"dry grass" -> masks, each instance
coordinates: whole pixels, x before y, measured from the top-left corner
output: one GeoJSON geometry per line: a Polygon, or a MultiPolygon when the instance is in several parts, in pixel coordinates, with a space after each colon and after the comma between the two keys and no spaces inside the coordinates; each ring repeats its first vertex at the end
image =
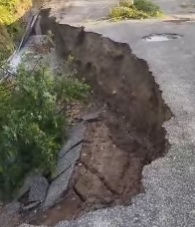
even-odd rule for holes
{"type": "Polygon", "coordinates": [[[31,6],[31,0],[0,0],[0,61],[5,59],[10,55],[14,48],[15,42],[16,40],[20,39],[21,36],[23,32],[21,19],[29,9],[31,6]]]}

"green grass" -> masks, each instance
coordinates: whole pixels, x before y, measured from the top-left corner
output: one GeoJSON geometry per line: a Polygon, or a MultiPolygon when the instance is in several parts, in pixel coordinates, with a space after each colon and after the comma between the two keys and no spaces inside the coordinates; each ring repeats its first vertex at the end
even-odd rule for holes
{"type": "Polygon", "coordinates": [[[156,18],[160,17],[163,15],[160,9],[160,7],[153,3],[149,0],[135,0],[133,5],[130,0],[123,0],[121,1],[120,1],[119,5],[113,8],[110,13],[109,17],[115,20],[130,19],[139,19],[156,18]]]}

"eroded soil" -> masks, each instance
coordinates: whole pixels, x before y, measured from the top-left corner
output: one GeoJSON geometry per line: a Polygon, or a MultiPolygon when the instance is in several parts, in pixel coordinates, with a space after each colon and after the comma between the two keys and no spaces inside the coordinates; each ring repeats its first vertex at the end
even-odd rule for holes
{"type": "MultiPolygon", "coordinates": [[[[41,25],[44,33],[51,29],[55,38],[56,47],[62,58],[66,58],[68,54],[72,54],[78,64],[78,70],[82,78],[91,86],[93,93],[91,103],[97,108],[102,110],[99,118],[92,122],[86,122],[87,130],[81,156],[77,164],[68,190],[64,195],[58,204],[44,213],[40,213],[32,223],[39,224],[53,225],[62,220],[76,218],[89,211],[117,205],[127,205],[131,203],[131,198],[137,194],[144,191],[141,182],[143,167],[159,157],[163,156],[167,152],[168,142],[165,138],[166,132],[162,126],[164,121],[168,120],[171,116],[171,112],[163,100],[158,86],[155,82],[152,74],[149,70],[147,63],[133,55],[128,45],[114,42],[97,34],[86,32],[81,28],[75,28],[70,26],[57,24],[54,19],[48,20],[47,15],[43,13],[41,25]]],[[[76,109],[77,115],[81,114],[76,109]]],[[[78,119],[74,115],[73,119],[78,119]]]]}
{"type": "MultiPolygon", "coordinates": [[[[156,149],[147,136],[144,137],[125,121],[124,115],[120,117],[115,113],[113,113],[107,105],[104,105],[98,118],[91,122],[86,122],[87,129],[80,159],[76,166],[69,189],[59,203],[52,208],[36,217],[36,221],[32,221],[33,224],[42,224],[50,226],[53,226],[60,221],[67,219],[67,220],[77,218],[87,212],[94,210],[117,205],[130,205],[132,197],[141,192],[144,192],[141,182],[143,166],[150,163],[153,160],[163,155],[165,151],[162,147],[156,149]]],[[[83,114],[79,113],[79,108],[83,113],[83,108],[77,106],[74,116],[74,119],[78,119],[83,114]]]]}
{"type": "MultiPolygon", "coordinates": [[[[162,126],[164,122],[170,119],[171,115],[171,111],[164,102],[161,96],[161,92],[153,77],[146,62],[132,54],[130,47],[126,44],[116,43],[95,33],[85,32],[83,28],[76,28],[66,25],[60,25],[56,23],[54,19],[47,19],[48,15],[43,14],[41,24],[44,33],[51,29],[55,39],[56,48],[62,58],[66,58],[69,54],[73,55],[77,63],[80,76],[91,86],[93,93],[90,102],[96,110],[102,109],[99,117],[91,122],[85,122],[87,129],[80,159],[77,164],[68,189],[64,194],[59,203],[55,206],[44,212],[41,211],[36,214],[31,216],[31,223],[36,224],[43,224],[52,226],[61,221],[67,219],[73,219],[78,217],[89,211],[117,205],[130,205],[132,197],[141,192],[144,192],[141,182],[143,167],[166,153],[168,145],[165,129],[162,126]]],[[[73,120],[77,120],[80,112],[77,108],[72,115],[73,120]]],[[[92,111],[89,107],[88,112],[92,111]]]]}
{"type": "MultiPolygon", "coordinates": [[[[132,147],[127,146],[126,150],[120,148],[120,144],[116,145],[114,141],[121,132],[122,131],[112,131],[112,127],[117,127],[116,122],[116,118],[105,108],[98,120],[97,119],[93,122],[87,123],[87,132],[85,136],[85,142],[83,146],[81,157],[76,167],[69,191],[58,205],[52,208],[44,214],[39,215],[39,220],[34,223],[38,224],[53,225],[62,220],[75,218],[91,210],[122,204],[126,205],[130,204],[130,198],[140,192],[142,189],[140,182],[143,163],[142,155],[145,149],[139,142],[139,138],[138,139],[132,137],[131,143],[127,143],[132,147]]],[[[120,143],[124,145],[124,140],[129,140],[123,133],[124,139],[120,143]]],[[[134,135],[127,134],[129,137],[134,135]]]]}

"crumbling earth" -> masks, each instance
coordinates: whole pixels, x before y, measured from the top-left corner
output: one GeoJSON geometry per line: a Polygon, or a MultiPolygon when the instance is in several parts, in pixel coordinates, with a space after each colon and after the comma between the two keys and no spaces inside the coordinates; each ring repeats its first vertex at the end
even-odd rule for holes
{"type": "Polygon", "coordinates": [[[86,32],[79,28],[75,28],[70,26],[57,24],[53,19],[45,21],[45,12],[43,12],[42,21],[42,30],[46,33],[50,28],[55,35],[55,40],[56,48],[63,59],[66,58],[69,54],[73,55],[78,67],[79,74],[91,87],[93,92],[91,101],[96,108],[95,111],[101,110],[96,114],[88,112],[88,116],[74,116],[75,122],[80,121],[85,125],[86,129],[84,138],[69,149],[67,154],[73,152],[73,148],[82,145],[81,153],[76,153],[76,159],[73,155],[74,164],[63,169],[63,165],[53,180],[48,189],[45,202],[39,208],[35,207],[25,214],[24,219],[33,224],[54,225],[60,221],[67,219],[74,219],[92,210],[119,205],[130,205],[132,197],[144,191],[141,182],[143,167],[166,153],[168,145],[165,129],[162,127],[163,123],[171,117],[171,113],[169,109],[162,99],[158,86],[155,82],[152,74],[149,70],[146,62],[133,55],[128,45],[115,42],[111,40],[94,33],[86,32]],[[58,178],[61,183],[60,188],[58,178]]]}
{"type": "MultiPolygon", "coordinates": [[[[117,205],[127,205],[131,204],[131,198],[144,191],[142,184],[142,173],[143,167],[166,153],[169,144],[166,138],[166,132],[163,127],[163,123],[171,118],[172,114],[169,108],[163,101],[158,85],[156,84],[152,74],[149,70],[147,63],[133,55],[128,45],[122,43],[118,43],[92,32],[86,32],[82,29],[56,23],[53,19],[49,19],[43,12],[42,23],[42,29],[45,34],[49,28],[55,35],[55,42],[58,52],[62,58],[66,58],[68,54],[72,54],[77,62],[79,71],[82,79],[84,78],[91,86],[93,90],[93,96],[92,101],[98,110],[101,106],[101,112],[99,116],[90,121],[84,120],[87,129],[82,144],[81,156],[78,160],[69,184],[68,188],[61,197],[59,202],[44,212],[41,212],[32,219],[32,223],[37,224],[54,225],[62,220],[77,218],[89,211],[117,205]]],[[[74,116],[75,121],[81,121],[80,116],[74,116]]],[[[167,175],[174,181],[166,170],[161,171],[167,175]]],[[[138,213],[134,221],[138,223],[138,213]]],[[[153,171],[161,170],[160,167],[153,171]]],[[[144,201],[145,207],[148,201],[144,201]]],[[[169,164],[171,167],[172,159],[169,164]]],[[[155,194],[153,191],[152,198],[155,194]]]]}
{"type": "MultiPolygon", "coordinates": [[[[93,91],[93,96],[92,101],[96,108],[101,110],[99,115],[89,120],[83,120],[87,128],[82,144],[81,156],[78,160],[68,188],[63,195],[58,203],[43,213],[41,212],[32,223],[37,224],[54,225],[60,221],[66,219],[72,219],[77,218],[87,212],[92,210],[119,205],[130,205],[132,197],[144,191],[141,182],[143,167],[166,153],[169,144],[165,138],[166,134],[162,124],[171,117],[171,112],[161,97],[161,93],[146,63],[132,54],[128,45],[117,43],[93,33],[86,33],[82,29],[64,25],[59,25],[54,20],[44,23],[44,17],[43,15],[42,26],[43,30],[47,31],[47,25],[55,35],[56,47],[62,57],[67,57],[68,54],[72,54],[76,60],[81,77],[90,85],[93,91]]],[[[80,120],[79,116],[74,120],[80,120]]]]}

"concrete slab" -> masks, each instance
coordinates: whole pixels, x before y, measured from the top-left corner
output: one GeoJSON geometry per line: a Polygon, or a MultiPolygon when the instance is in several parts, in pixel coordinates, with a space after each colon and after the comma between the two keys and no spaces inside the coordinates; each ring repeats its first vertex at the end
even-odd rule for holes
{"type": "Polygon", "coordinates": [[[59,158],[57,165],[56,171],[54,175],[54,177],[60,176],[59,175],[70,167],[70,166],[75,165],[75,164],[77,161],[79,159],[82,147],[82,143],[79,144],[73,148],[63,156],[59,158]]]}
{"type": "Polygon", "coordinates": [[[67,190],[70,178],[71,178],[74,169],[74,165],[72,165],[64,172],[53,181],[49,188],[44,205],[43,204],[43,209],[45,209],[45,210],[51,207],[56,204],[64,192],[67,190]]]}
{"type": "Polygon", "coordinates": [[[46,196],[47,191],[49,184],[46,178],[42,176],[37,176],[33,178],[32,184],[29,191],[29,202],[33,202],[37,201],[41,203],[43,202],[46,196]]]}
{"type": "Polygon", "coordinates": [[[74,126],[70,131],[68,136],[69,138],[68,140],[62,148],[60,152],[59,153],[59,158],[61,158],[65,155],[66,155],[67,152],[75,146],[82,142],[84,140],[85,130],[86,132],[86,127],[84,123],[82,123],[84,122],[80,123],[74,126]]]}

